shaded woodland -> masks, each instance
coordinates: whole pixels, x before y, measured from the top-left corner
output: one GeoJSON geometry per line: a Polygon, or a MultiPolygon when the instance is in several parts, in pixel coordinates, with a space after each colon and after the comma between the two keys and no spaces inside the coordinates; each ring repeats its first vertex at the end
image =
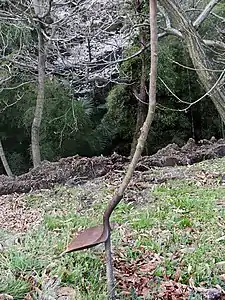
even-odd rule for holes
{"type": "Polygon", "coordinates": [[[186,300],[223,300],[225,293],[224,249],[225,149],[224,127],[225,121],[225,30],[225,3],[219,0],[177,1],[164,0],[134,1],[112,0],[83,1],[57,0],[3,0],[0,5],[0,227],[0,299],[19,300],[32,299],[53,300],[72,299],[115,300],[119,299],[186,300]]]}
{"type": "MultiPolygon", "coordinates": [[[[2,2],[0,8],[1,24],[1,48],[0,133],[2,148],[13,174],[21,174],[33,166],[38,166],[42,160],[56,161],[61,158],[78,154],[82,156],[109,155],[114,152],[128,156],[133,153],[140,130],[147,112],[147,94],[150,57],[149,42],[148,3],[144,1],[97,1],[90,5],[87,0],[77,4],[73,1],[41,1],[2,2]]],[[[156,116],[143,154],[150,155],[170,143],[177,143],[180,147],[191,137],[197,141],[214,136],[218,138],[224,137],[224,100],[224,5],[222,1],[200,1],[178,1],[171,6],[169,1],[158,1],[158,35],[159,39],[157,101],[156,116]],[[189,36],[182,36],[186,20],[192,21],[193,35],[197,44],[202,46],[198,50],[189,36]],[[202,70],[206,70],[209,74],[203,74],[202,70]],[[183,21],[177,20],[182,15],[183,21]]],[[[5,169],[1,164],[0,173],[5,174],[5,169]]]]}

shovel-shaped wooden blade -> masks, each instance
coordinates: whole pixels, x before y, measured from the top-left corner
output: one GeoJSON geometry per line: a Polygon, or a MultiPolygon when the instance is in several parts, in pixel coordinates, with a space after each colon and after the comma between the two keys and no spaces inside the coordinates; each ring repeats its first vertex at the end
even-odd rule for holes
{"type": "Polygon", "coordinates": [[[67,247],[67,248],[62,254],[68,253],[73,251],[77,251],[90,248],[95,246],[106,241],[108,237],[108,233],[106,230],[104,233],[104,229],[103,225],[98,225],[81,231],[77,233],[71,242],[67,247]]]}

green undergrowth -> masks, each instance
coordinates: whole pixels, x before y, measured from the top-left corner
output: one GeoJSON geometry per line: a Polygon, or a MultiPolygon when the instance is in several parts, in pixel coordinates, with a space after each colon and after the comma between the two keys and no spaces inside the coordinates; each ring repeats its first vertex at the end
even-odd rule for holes
{"type": "MultiPolygon", "coordinates": [[[[133,239],[133,246],[126,246],[127,256],[128,261],[136,257],[139,245],[161,256],[161,262],[154,271],[154,277],[173,279],[178,269],[180,270],[179,281],[186,284],[191,280],[197,286],[201,284],[205,286],[219,285],[224,286],[220,276],[225,273],[225,188],[216,181],[214,185],[199,185],[196,181],[188,180],[171,180],[165,184],[157,185],[146,191],[145,200],[142,204],[122,202],[113,214],[112,220],[120,225],[113,232],[113,243],[116,249],[121,246],[120,242],[129,231],[130,235],[129,239],[133,239]],[[217,205],[222,201],[223,205],[217,205]]],[[[104,209],[112,194],[112,190],[102,183],[101,187],[95,191],[89,191],[80,187],[74,188],[56,187],[53,191],[26,195],[27,207],[40,208],[44,209],[44,216],[41,224],[36,228],[21,235],[0,252],[0,293],[6,293],[13,296],[15,300],[23,299],[28,292],[35,299],[41,298],[37,291],[55,294],[57,285],[73,287],[76,291],[76,299],[89,299],[96,300],[106,299],[105,280],[105,268],[102,262],[103,251],[101,247],[66,255],[60,256],[76,231],[97,224],[101,222],[104,209]],[[56,279],[52,284],[52,278],[56,279]]],[[[224,158],[214,161],[202,163],[192,166],[197,170],[208,170],[221,171],[224,167],[224,158]]]]}

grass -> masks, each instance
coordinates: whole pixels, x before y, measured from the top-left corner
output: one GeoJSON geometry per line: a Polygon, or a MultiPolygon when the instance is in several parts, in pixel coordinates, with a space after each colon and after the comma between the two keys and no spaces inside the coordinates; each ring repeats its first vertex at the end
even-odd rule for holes
{"type": "MultiPolygon", "coordinates": [[[[203,283],[207,286],[218,284],[225,286],[221,280],[220,275],[224,274],[225,248],[224,230],[225,226],[225,208],[217,205],[216,201],[225,199],[225,188],[219,185],[217,178],[212,186],[202,186],[191,179],[178,181],[174,180],[154,187],[146,192],[145,198],[146,202],[139,205],[122,202],[113,215],[112,219],[124,225],[113,233],[113,241],[115,248],[119,247],[120,241],[126,234],[124,228],[128,228],[134,243],[134,249],[127,247],[127,259],[129,260],[139,255],[136,249],[141,245],[162,256],[162,261],[155,271],[154,275],[160,277],[166,274],[168,278],[173,279],[178,269],[181,269],[179,281],[186,284],[191,279],[197,286],[203,283]]],[[[101,248],[93,249],[60,257],[60,253],[64,250],[75,231],[101,222],[101,216],[107,201],[112,196],[112,191],[103,184],[96,190],[90,189],[57,187],[53,190],[32,194],[25,196],[28,207],[40,207],[45,211],[43,220],[39,227],[24,234],[13,243],[9,243],[6,249],[0,252],[0,293],[6,293],[12,295],[15,300],[23,299],[27,293],[31,293],[34,299],[38,299],[38,289],[55,295],[57,285],[74,287],[76,291],[76,299],[96,300],[106,299],[105,280],[105,268],[101,261],[102,253],[101,248]],[[56,283],[51,283],[52,278],[57,278],[56,283]]],[[[219,159],[214,161],[201,163],[191,167],[193,172],[206,169],[218,172],[224,169],[224,159],[219,159]]],[[[191,299],[199,299],[197,295],[191,299]]]]}
{"type": "Polygon", "coordinates": [[[169,275],[175,274],[177,268],[182,266],[181,281],[186,283],[191,276],[197,285],[204,281],[210,284],[216,284],[220,283],[217,263],[225,260],[225,243],[224,239],[220,239],[224,233],[221,229],[220,222],[224,223],[225,217],[224,210],[217,207],[216,202],[217,199],[225,198],[225,189],[220,187],[200,187],[184,182],[172,182],[164,186],[156,188],[152,193],[157,197],[157,201],[146,208],[139,211],[134,215],[129,216],[131,227],[137,231],[137,239],[139,243],[147,246],[158,253],[161,253],[165,260],[161,267],[169,275]]]}
{"type": "MultiPolygon", "coordinates": [[[[25,280],[17,279],[13,276],[9,276],[11,275],[4,277],[4,283],[2,279],[0,282],[0,290],[3,292],[7,292],[7,294],[15,296],[16,299],[24,299],[24,296],[30,291],[30,287],[28,283],[25,280]]],[[[1,276],[3,275],[2,273],[1,276]]]]}

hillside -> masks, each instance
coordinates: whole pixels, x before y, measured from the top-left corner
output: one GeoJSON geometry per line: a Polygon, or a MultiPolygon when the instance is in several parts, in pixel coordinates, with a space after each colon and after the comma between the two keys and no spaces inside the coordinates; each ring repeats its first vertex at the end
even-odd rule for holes
{"type": "MultiPolygon", "coordinates": [[[[160,167],[147,165],[145,156],[139,164],[132,181],[121,204],[112,216],[115,226],[113,231],[114,259],[117,281],[118,299],[224,299],[225,281],[225,190],[224,186],[225,158],[212,159],[185,166],[168,166],[160,167]]],[[[14,193],[0,196],[0,294],[6,293],[8,298],[0,297],[2,299],[23,299],[90,299],[95,300],[106,299],[103,247],[99,246],[93,249],[61,257],[60,255],[76,231],[101,222],[103,212],[116,187],[121,180],[124,173],[124,158],[114,155],[115,165],[105,173],[82,181],[81,177],[62,185],[54,183],[51,189],[30,190],[25,193],[14,193]]],[[[112,158],[97,158],[102,161],[114,159],[112,158]]],[[[34,170],[27,174],[33,174],[34,170]]]]}

